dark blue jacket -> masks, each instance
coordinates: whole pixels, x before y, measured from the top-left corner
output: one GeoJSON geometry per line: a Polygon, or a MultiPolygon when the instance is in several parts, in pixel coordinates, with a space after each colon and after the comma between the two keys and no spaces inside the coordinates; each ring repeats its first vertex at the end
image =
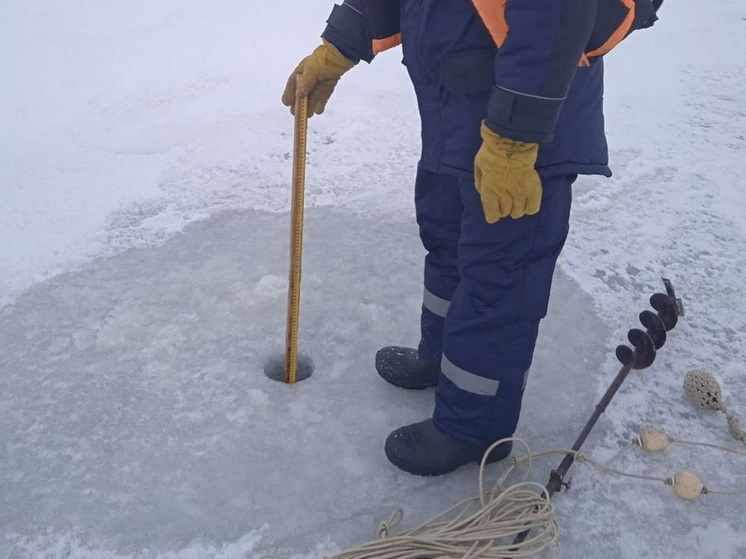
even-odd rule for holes
{"type": "Polygon", "coordinates": [[[572,173],[610,175],[602,105],[603,87],[603,64],[598,58],[589,67],[579,68],[578,63],[589,41],[596,16],[596,0],[508,0],[505,13],[509,28],[506,40],[498,50],[470,0],[346,0],[334,8],[323,36],[350,59],[371,61],[373,57],[372,40],[401,32],[405,64],[415,87],[422,119],[422,165],[432,171],[461,175],[473,173],[473,159],[481,143],[478,130],[483,119],[494,132],[512,139],[541,144],[536,168],[544,175],[572,173]]]}

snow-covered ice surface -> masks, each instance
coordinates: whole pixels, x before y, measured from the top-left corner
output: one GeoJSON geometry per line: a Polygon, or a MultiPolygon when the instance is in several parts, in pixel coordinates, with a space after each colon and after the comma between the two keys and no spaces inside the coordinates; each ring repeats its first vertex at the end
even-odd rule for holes
{"type": "MultiPolygon", "coordinates": [[[[345,76],[325,115],[311,121],[300,350],[312,356],[316,369],[311,379],[289,388],[262,375],[264,362],[282,351],[286,302],[291,121],[277,100],[287,74],[315,42],[332,3],[289,0],[276,6],[235,0],[143,2],[11,0],[0,5],[0,123],[0,537],[0,556],[16,558],[236,558],[268,555],[314,559],[374,538],[377,524],[401,504],[407,527],[476,492],[476,466],[434,480],[399,473],[383,457],[382,442],[389,430],[431,413],[432,392],[408,393],[386,385],[373,372],[372,355],[382,344],[416,344],[422,252],[414,225],[411,187],[419,146],[414,98],[396,53],[345,76]]],[[[685,371],[705,367],[718,376],[730,407],[746,420],[746,296],[746,194],[742,162],[746,149],[746,7],[741,0],[665,2],[660,23],[621,46],[607,59],[607,117],[614,179],[583,178],[577,183],[571,235],[557,274],[549,318],[544,322],[518,434],[536,450],[569,447],[618,367],[612,354],[665,275],[673,280],[688,310],[652,368],[632,375],[588,442],[587,453],[606,459],[644,426],[657,425],[682,438],[731,445],[722,415],[696,410],[680,389],[685,371]]],[[[570,491],[556,497],[566,557],[731,559],[746,556],[746,503],[743,496],[680,501],[663,485],[615,478],[578,465],[570,491]]],[[[676,446],[660,456],[625,456],[618,465],[630,471],[664,477],[684,468],[695,470],[713,490],[746,487],[746,457],[676,446]]],[[[550,464],[540,464],[534,478],[544,482],[550,464]]]]}

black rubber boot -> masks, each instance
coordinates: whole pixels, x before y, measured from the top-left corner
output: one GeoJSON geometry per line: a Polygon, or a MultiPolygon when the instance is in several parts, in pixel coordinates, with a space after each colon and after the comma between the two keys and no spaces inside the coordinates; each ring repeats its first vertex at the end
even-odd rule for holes
{"type": "MultiPolygon", "coordinates": [[[[477,447],[461,442],[442,432],[435,426],[432,419],[397,429],[388,436],[385,443],[385,453],[390,462],[399,468],[411,474],[423,476],[436,476],[448,473],[464,465],[475,462],[479,463],[489,446],[477,447]]],[[[509,456],[512,449],[512,442],[506,442],[493,450],[487,459],[487,463],[497,462],[509,456]]]]}
{"type": "Polygon", "coordinates": [[[427,361],[420,356],[417,349],[393,346],[389,346],[377,351],[375,363],[376,369],[381,377],[388,382],[396,386],[407,389],[423,389],[437,386],[440,371],[440,367],[427,361]]]}

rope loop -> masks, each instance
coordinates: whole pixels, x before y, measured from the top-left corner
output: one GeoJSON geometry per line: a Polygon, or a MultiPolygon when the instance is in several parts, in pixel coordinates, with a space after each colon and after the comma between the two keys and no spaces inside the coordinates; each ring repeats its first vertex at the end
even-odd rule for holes
{"type": "Polygon", "coordinates": [[[378,527],[377,534],[379,539],[384,539],[388,537],[392,528],[396,527],[403,519],[403,510],[400,508],[396,508],[392,513],[388,521],[381,521],[378,527]]]}

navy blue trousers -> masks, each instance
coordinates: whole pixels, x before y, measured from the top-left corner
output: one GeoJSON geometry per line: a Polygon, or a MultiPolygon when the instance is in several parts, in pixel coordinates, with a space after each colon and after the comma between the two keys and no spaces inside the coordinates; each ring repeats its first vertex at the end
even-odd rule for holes
{"type": "Polygon", "coordinates": [[[434,422],[441,430],[465,442],[482,445],[513,434],[519,418],[522,397],[532,359],[540,320],[546,315],[555,264],[568,234],[572,184],[577,175],[561,175],[542,178],[544,192],[540,213],[518,219],[504,218],[491,225],[486,222],[478,193],[472,178],[435,173],[420,166],[415,191],[416,212],[422,241],[427,252],[424,269],[424,292],[419,353],[431,363],[440,363],[442,372],[436,392],[434,422]]]}
{"type": "Polygon", "coordinates": [[[602,67],[598,64],[578,71],[558,123],[554,141],[540,146],[537,168],[545,188],[540,213],[518,219],[505,218],[492,225],[486,223],[473,176],[474,158],[481,144],[480,121],[485,118],[494,80],[495,46],[471,3],[448,0],[401,0],[402,56],[416,93],[422,125],[422,152],[416,183],[416,211],[422,240],[426,250],[420,353],[426,359],[442,367],[436,395],[434,421],[441,430],[465,442],[482,445],[513,434],[517,424],[528,371],[532,361],[540,320],[546,313],[555,264],[567,236],[571,201],[571,188],[577,173],[608,173],[601,107],[602,67]]]}

